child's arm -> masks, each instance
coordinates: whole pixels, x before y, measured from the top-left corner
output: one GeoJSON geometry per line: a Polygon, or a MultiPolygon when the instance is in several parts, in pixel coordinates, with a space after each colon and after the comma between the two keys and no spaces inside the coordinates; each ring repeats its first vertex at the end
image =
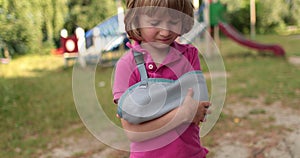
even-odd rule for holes
{"type": "Polygon", "coordinates": [[[184,123],[194,123],[198,125],[200,122],[204,120],[205,115],[207,112],[207,107],[211,104],[208,102],[200,102],[193,99],[193,90],[189,88],[189,92],[188,92],[182,105],[159,118],[140,124],[132,124],[123,119],[121,119],[122,125],[129,139],[134,142],[138,142],[147,140],[158,136],[163,134],[176,127],[184,123]]]}

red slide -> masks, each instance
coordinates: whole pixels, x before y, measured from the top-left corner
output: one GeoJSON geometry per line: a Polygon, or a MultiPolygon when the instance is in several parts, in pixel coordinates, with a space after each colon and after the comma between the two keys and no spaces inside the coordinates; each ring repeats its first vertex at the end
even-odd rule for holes
{"type": "Polygon", "coordinates": [[[277,56],[283,56],[285,55],[285,51],[284,50],[281,46],[277,45],[263,44],[252,41],[247,39],[236,30],[236,29],[229,25],[225,23],[219,23],[220,30],[227,36],[238,43],[244,46],[248,46],[247,47],[263,51],[273,51],[273,53],[277,56]]]}

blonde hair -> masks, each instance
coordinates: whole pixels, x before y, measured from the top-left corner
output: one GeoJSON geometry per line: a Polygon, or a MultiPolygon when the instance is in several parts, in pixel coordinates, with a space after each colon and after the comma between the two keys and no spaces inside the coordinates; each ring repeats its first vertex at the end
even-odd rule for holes
{"type": "Polygon", "coordinates": [[[138,23],[137,18],[139,14],[143,13],[148,15],[151,16],[156,12],[159,7],[170,8],[170,10],[173,10],[178,11],[185,14],[180,15],[182,19],[182,28],[181,35],[186,33],[190,31],[194,24],[194,7],[191,1],[192,0],[126,0],[126,5],[128,10],[127,10],[124,21],[125,23],[125,29],[130,39],[135,39],[133,40],[141,41],[142,39],[138,28],[136,27],[138,23]],[[133,9],[135,8],[139,8],[141,9],[133,9]],[[147,7],[145,8],[141,8],[142,7],[147,7]]]}

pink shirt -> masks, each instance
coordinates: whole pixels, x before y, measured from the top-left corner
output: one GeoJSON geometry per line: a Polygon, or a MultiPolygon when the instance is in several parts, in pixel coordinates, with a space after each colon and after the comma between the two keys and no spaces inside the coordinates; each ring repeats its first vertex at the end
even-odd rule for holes
{"type": "MultiPolygon", "coordinates": [[[[116,102],[129,87],[140,81],[140,76],[133,55],[132,50],[135,50],[144,54],[144,59],[147,72],[149,78],[163,78],[175,80],[187,72],[195,70],[200,70],[200,63],[197,49],[191,45],[185,45],[175,42],[170,46],[172,47],[163,62],[157,68],[149,53],[144,49],[136,42],[135,46],[130,46],[131,50],[122,57],[118,62],[116,66],[114,83],[113,88],[114,101],[116,102]]],[[[184,124],[160,136],[153,139],[142,142],[131,142],[131,153],[130,158],[152,158],[156,157],[173,158],[204,158],[208,151],[201,146],[199,134],[199,126],[194,124],[184,124]]]]}

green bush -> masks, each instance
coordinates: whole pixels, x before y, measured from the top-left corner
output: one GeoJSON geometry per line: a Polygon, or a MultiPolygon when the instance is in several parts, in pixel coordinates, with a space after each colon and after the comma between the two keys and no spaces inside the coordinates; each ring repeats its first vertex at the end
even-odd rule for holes
{"type": "MultiPolygon", "coordinates": [[[[279,31],[286,30],[287,26],[292,25],[300,27],[300,2],[291,0],[290,1],[282,0],[256,0],[256,27],[257,33],[261,34],[272,33],[279,31]]],[[[228,23],[232,24],[236,29],[243,33],[249,34],[250,30],[250,1],[248,0],[235,1],[227,0],[221,0],[221,2],[227,5],[228,10],[226,15],[228,23]]]]}

